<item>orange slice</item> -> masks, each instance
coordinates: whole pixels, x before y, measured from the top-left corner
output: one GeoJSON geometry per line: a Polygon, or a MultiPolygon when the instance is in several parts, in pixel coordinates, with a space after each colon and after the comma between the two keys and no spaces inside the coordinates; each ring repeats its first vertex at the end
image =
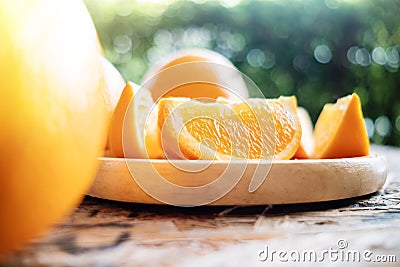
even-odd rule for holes
{"type": "Polygon", "coordinates": [[[103,92],[108,111],[111,119],[111,117],[118,102],[121,94],[125,86],[125,81],[119,71],[115,68],[113,64],[105,58],[101,56],[100,59],[101,60],[104,72],[104,85],[103,92]]]}
{"type": "Polygon", "coordinates": [[[312,121],[308,112],[305,108],[301,107],[298,107],[297,111],[301,126],[302,130],[302,134],[301,141],[300,145],[293,158],[300,159],[309,159],[313,149],[314,144],[313,135],[313,126],[312,121]]]}
{"type": "MultiPolygon", "coordinates": [[[[101,61],[104,73],[103,79],[104,83],[103,89],[103,93],[107,108],[108,112],[109,120],[111,119],[113,113],[116,106],[118,102],[123,89],[124,89],[126,83],[119,71],[116,69],[112,63],[102,56],[99,57],[101,61]]],[[[110,146],[109,143],[109,139],[107,139],[106,148],[107,150],[110,146]]]]}
{"type": "Polygon", "coordinates": [[[296,112],[297,104],[295,97],[281,97],[277,99],[249,99],[245,102],[229,102],[225,100],[209,103],[205,103],[187,98],[162,98],[159,103],[158,123],[161,130],[163,148],[168,157],[184,159],[241,159],[245,158],[252,159],[290,159],[299,147],[301,136],[301,126],[296,112]]]}
{"type": "Polygon", "coordinates": [[[154,104],[150,92],[146,90],[139,90],[138,86],[131,82],[127,82],[116,107],[110,124],[109,137],[109,141],[112,155],[115,157],[138,158],[161,158],[163,155],[160,144],[160,136],[157,124],[157,108],[154,104]]]}
{"type": "Polygon", "coordinates": [[[357,94],[353,93],[354,94],[338,99],[335,104],[326,104],[323,109],[315,125],[314,133],[315,147],[311,158],[338,158],[364,156],[369,155],[369,140],[363,117],[360,99],[357,94]]]}

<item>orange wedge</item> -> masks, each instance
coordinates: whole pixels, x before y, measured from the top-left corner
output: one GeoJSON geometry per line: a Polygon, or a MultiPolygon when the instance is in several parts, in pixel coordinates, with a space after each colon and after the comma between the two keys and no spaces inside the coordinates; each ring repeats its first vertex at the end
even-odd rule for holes
{"type": "Polygon", "coordinates": [[[205,103],[187,98],[162,98],[159,103],[158,123],[161,130],[163,150],[169,158],[190,159],[290,159],[299,148],[301,136],[301,126],[296,112],[297,104],[295,97],[281,97],[277,99],[249,99],[245,102],[229,102],[225,100],[209,103],[205,103]]]}
{"type": "MultiPolygon", "coordinates": [[[[124,89],[126,83],[119,71],[116,69],[112,63],[102,56],[100,58],[102,65],[104,73],[103,79],[104,83],[103,89],[103,93],[107,108],[109,119],[110,120],[116,106],[118,102],[123,89],[124,89]]],[[[109,139],[107,139],[106,148],[107,150],[110,146],[109,143],[109,139]]]]}
{"type": "Polygon", "coordinates": [[[99,57],[102,63],[104,74],[104,85],[103,92],[108,111],[110,119],[118,102],[121,94],[125,86],[125,81],[119,71],[115,68],[113,64],[104,57],[99,57]]]}
{"type": "Polygon", "coordinates": [[[312,158],[316,158],[320,159],[325,158],[338,158],[364,156],[369,155],[369,140],[365,125],[364,123],[360,99],[357,94],[353,93],[354,94],[338,99],[335,104],[326,104],[323,109],[316,123],[314,131],[314,138],[315,144],[312,158]]]}
{"type": "Polygon", "coordinates": [[[313,136],[313,126],[312,121],[308,112],[305,108],[301,107],[298,107],[297,111],[301,126],[302,130],[302,134],[301,141],[300,145],[293,158],[300,159],[309,159],[312,152],[314,143],[313,136]]]}
{"type": "Polygon", "coordinates": [[[109,132],[109,141],[112,155],[115,157],[138,158],[161,158],[163,155],[160,144],[160,134],[156,122],[158,113],[151,96],[150,92],[146,90],[139,90],[138,85],[128,81],[122,93],[111,120],[109,132]]]}

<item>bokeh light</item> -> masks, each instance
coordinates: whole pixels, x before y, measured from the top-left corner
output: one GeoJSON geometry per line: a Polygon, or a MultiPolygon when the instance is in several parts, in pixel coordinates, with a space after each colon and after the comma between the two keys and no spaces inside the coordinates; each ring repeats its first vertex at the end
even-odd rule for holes
{"type": "Polygon", "coordinates": [[[356,57],[356,53],[359,49],[358,46],[354,46],[350,47],[347,51],[347,58],[349,62],[353,64],[357,64],[356,57]]]}
{"type": "Polygon", "coordinates": [[[365,48],[359,48],[355,53],[355,59],[356,63],[364,67],[369,66],[371,63],[371,57],[367,49],[365,48]]]}
{"type": "Polygon", "coordinates": [[[329,63],[332,58],[332,53],[330,49],[325,45],[318,45],[314,50],[314,56],[316,60],[320,63],[324,64],[329,63]]]}
{"type": "Polygon", "coordinates": [[[372,58],[375,63],[381,65],[385,65],[387,62],[387,58],[385,50],[381,47],[375,47],[372,53],[372,58]]]}
{"type": "Polygon", "coordinates": [[[380,136],[385,137],[389,135],[391,131],[391,125],[390,121],[387,116],[383,115],[380,115],[375,121],[375,127],[376,133],[380,136]]]}
{"type": "Polygon", "coordinates": [[[239,3],[240,5],[240,0],[221,0],[219,1],[222,6],[226,8],[232,8],[238,5],[239,3]]]}
{"type": "Polygon", "coordinates": [[[265,54],[259,49],[253,49],[249,51],[246,58],[249,64],[254,67],[262,67],[265,61],[265,54]]]}
{"type": "Polygon", "coordinates": [[[113,38],[113,45],[115,50],[120,54],[124,54],[130,51],[132,47],[132,41],[128,35],[124,34],[125,35],[118,35],[113,38]]]}
{"type": "Polygon", "coordinates": [[[400,132],[400,115],[398,116],[397,117],[395,121],[395,128],[398,132],[399,134],[400,132]]]}
{"type": "Polygon", "coordinates": [[[399,55],[399,51],[398,47],[400,46],[394,46],[396,47],[391,47],[387,48],[386,52],[387,56],[387,62],[386,69],[392,72],[397,72],[397,71],[399,67],[400,59],[399,55]]]}
{"type": "Polygon", "coordinates": [[[373,120],[370,118],[366,117],[364,120],[367,131],[368,137],[371,139],[373,137],[375,130],[375,126],[373,120]]]}

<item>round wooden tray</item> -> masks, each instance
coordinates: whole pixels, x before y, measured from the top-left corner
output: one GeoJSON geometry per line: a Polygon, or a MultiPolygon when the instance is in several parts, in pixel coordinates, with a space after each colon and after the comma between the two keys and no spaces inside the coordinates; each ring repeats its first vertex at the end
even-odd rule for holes
{"type": "Polygon", "coordinates": [[[368,156],[355,158],[312,160],[248,161],[243,160],[231,161],[180,161],[127,159],[113,158],[99,158],[100,164],[96,178],[88,194],[95,197],[112,200],[128,202],[155,204],[168,204],[182,206],[215,205],[253,205],[302,203],[334,200],[355,197],[375,192],[384,184],[387,174],[385,160],[379,156],[368,156]]]}

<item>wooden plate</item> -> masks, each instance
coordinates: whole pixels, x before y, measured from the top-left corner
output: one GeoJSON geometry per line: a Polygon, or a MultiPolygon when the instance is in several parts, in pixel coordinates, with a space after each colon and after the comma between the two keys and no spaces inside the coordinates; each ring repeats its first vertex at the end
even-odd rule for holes
{"type": "Polygon", "coordinates": [[[248,205],[281,204],[314,202],[334,200],[355,197],[375,192],[384,184],[387,174],[385,161],[379,156],[370,156],[354,158],[315,160],[248,161],[243,160],[231,161],[180,161],[104,158],[99,158],[100,166],[93,185],[88,194],[95,197],[112,200],[128,202],[156,204],[167,204],[183,206],[214,205],[248,205]]]}

